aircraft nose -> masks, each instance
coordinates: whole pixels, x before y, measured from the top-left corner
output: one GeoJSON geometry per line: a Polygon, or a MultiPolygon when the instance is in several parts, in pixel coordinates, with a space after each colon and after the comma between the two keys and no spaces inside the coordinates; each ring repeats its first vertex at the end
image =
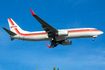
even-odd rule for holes
{"type": "Polygon", "coordinates": [[[102,32],[101,30],[100,35],[104,33],[102,32]]]}

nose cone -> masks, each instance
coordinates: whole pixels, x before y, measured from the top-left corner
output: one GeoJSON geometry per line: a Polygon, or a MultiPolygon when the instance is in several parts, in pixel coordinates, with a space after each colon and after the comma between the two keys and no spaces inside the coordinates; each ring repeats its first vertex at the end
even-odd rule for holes
{"type": "Polygon", "coordinates": [[[100,35],[104,33],[102,32],[101,30],[100,35]]]}

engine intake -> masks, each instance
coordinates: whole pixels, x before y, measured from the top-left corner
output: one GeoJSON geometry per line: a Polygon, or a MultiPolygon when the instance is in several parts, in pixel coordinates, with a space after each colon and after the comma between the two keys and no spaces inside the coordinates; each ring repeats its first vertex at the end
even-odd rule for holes
{"type": "Polygon", "coordinates": [[[70,40],[66,40],[61,43],[63,45],[71,45],[72,43],[72,41],[70,40]]]}

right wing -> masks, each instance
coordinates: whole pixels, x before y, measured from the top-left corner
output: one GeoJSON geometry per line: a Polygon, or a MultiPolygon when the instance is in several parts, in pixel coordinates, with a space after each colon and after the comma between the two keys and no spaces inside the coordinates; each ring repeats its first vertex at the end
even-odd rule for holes
{"type": "MultiPolygon", "coordinates": [[[[50,45],[47,43],[48,48],[53,48],[60,44],[61,43],[57,43],[57,41],[51,41],[51,45],[50,45]]],[[[59,41],[58,40],[58,42],[59,42],[59,41]]]]}
{"type": "Polygon", "coordinates": [[[32,10],[31,8],[30,10],[31,12],[34,17],[39,21],[42,26],[42,27],[48,34],[48,36],[53,38],[54,37],[57,35],[58,30],[57,30],[46,22],[36,15],[32,10]]]}

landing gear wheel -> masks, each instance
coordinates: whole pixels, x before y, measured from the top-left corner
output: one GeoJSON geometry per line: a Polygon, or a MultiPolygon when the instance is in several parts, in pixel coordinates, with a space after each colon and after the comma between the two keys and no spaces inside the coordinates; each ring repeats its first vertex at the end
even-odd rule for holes
{"type": "Polygon", "coordinates": [[[91,40],[94,41],[94,38],[91,40]]]}

